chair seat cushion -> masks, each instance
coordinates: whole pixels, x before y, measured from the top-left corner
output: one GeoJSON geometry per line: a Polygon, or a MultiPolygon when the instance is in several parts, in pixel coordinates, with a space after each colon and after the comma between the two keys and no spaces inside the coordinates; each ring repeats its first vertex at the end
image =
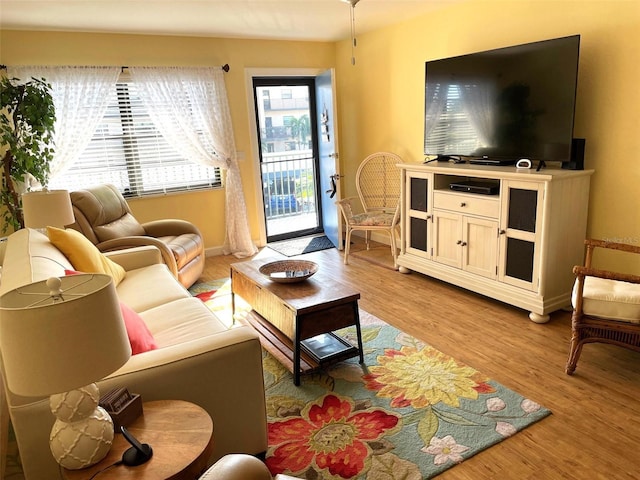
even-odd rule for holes
{"type": "MultiPolygon", "coordinates": [[[[583,292],[583,311],[586,315],[596,317],[622,321],[636,324],[640,324],[640,285],[626,282],[603,279],[595,277],[586,277],[583,292]]],[[[576,301],[576,296],[577,280],[573,288],[572,302],[575,307],[576,301]]]]}
{"type": "Polygon", "coordinates": [[[393,222],[395,215],[390,213],[376,212],[371,212],[369,213],[363,213],[357,214],[352,217],[352,224],[360,226],[391,226],[393,222]]]}
{"type": "Polygon", "coordinates": [[[159,240],[166,244],[173,253],[176,260],[177,268],[179,270],[203,252],[203,241],[201,237],[194,233],[187,233],[175,236],[167,236],[159,237],[159,240]]]}

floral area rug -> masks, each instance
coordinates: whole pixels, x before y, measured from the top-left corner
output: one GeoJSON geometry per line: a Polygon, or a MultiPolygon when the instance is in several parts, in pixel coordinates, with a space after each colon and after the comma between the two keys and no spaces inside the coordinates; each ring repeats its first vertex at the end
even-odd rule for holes
{"type": "MultiPolygon", "coordinates": [[[[302,376],[300,387],[294,386],[291,373],[266,351],[263,360],[269,427],[269,444],[265,462],[273,474],[284,473],[307,479],[413,480],[430,478],[516,433],[552,413],[536,402],[508,389],[469,366],[392,327],[376,317],[361,310],[361,322],[366,364],[360,365],[356,358],[329,366],[317,373],[302,376]]],[[[230,310],[229,282],[220,281],[218,289],[205,302],[218,313],[227,306],[230,310]]],[[[355,328],[346,328],[337,333],[355,344],[355,328]]],[[[206,286],[202,284],[191,287],[195,294],[205,292],[206,286]]]]}
{"type": "MultiPolygon", "coordinates": [[[[194,296],[200,298],[216,315],[220,319],[230,328],[234,325],[231,300],[231,283],[229,278],[215,280],[206,282],[197,282],[189,288],[189,292],[194,296]]],[[[236,305],[239,316],[250,310],[250,307],[239,299],[240,305],[236,305]]]]}

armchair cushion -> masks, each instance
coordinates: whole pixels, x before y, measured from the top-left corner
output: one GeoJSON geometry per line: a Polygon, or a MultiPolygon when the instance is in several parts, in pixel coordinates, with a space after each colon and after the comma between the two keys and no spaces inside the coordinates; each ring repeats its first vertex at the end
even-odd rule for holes
{"type": "MultiPolygon", "coordinates": [[[[640,285],[621,281],[586,276],[583,293],[583,311],[585,315],[613,320],[617,320],[636,324],[640,324],[640,285]]],[[[572,302],[576,306],[577,296],[577,280],[573,288],[572,302]]]]}
{"type": "Polygon", "coordinates": [[[91,231],[96,238],[90,238],[94,244],[125,236],[141,236],[146,234],[144,229],[131,213],[130,209],[125,199],[113,185],[108,185],[103,188],[97,188],[72,192],[72,200],[75,211],[82,212],[82,215],[76,215],[76,220],[81,219],[89,225],[82,225],[82,233],[91,231]]]}
{"type": "Polygon", "coordinates": [[[125,269],[103,255],[85,236],[74,230],[65,230],[53,227],[47,227],[47,233],[50,241],[66,256],[73,266],[75,270],[90,273],[100,273],[109,275],[113,278],[115,287],[125,278],[125,269]]]}
{"type": "Polygon", "coordinates": [[[94,230],[98,239],[102,242],[113,239],[120,238],[126,236],[142,236],[147,234],[141,224],[129,213],[125,213],[122,217],[104,225],[98,226],[94,226],[94,230]]]}

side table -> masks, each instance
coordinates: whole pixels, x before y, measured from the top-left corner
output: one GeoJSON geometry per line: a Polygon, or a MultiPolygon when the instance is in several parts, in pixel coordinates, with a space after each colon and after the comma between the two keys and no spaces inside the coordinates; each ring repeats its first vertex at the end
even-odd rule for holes
{"type": "Polygon", "coordinates": [[[141,442],[149,444],[153,450],[153,457],[145,464],[134,467],[120,465],[104,470],[121,459],[123,454],[130,446],[121,434],[116,434],[111,450],[103,460],[94,466],[79,470],[62,469],[63,478],[67,480],[87,480],[99,471],[105,470],[96,476],[96,480],[122,480],[129,479],[144,480],[195,480],[205,471],[213,449],[213,421],[205,410],[192,403],[179,400],[162,400],[143,403],[143,415],[126,428],[141,442]]]}

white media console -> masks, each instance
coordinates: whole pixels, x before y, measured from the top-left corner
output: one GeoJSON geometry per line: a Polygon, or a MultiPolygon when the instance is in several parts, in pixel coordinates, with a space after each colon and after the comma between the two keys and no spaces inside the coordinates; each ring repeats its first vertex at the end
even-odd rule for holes
{"type": "Polygon", "coordinates": [[[566,170],[558,168],[535,170],[465,164],[401,164],[402,180],[401,209],[401,248],[398,264],[402,273],[416,271],[529,311],[529,318],[538,324],[549,321],[549,313],[569,306],[574,277],[572,271],[574,265],[582,264],[586,231],[590,180],[593,170],[566,170]],[[469,183],[482,185],[484,193],[461,191],[460,186],[469,183]],[[451,184],[458,184],[458,190],[452,190],[451,184]]]}

